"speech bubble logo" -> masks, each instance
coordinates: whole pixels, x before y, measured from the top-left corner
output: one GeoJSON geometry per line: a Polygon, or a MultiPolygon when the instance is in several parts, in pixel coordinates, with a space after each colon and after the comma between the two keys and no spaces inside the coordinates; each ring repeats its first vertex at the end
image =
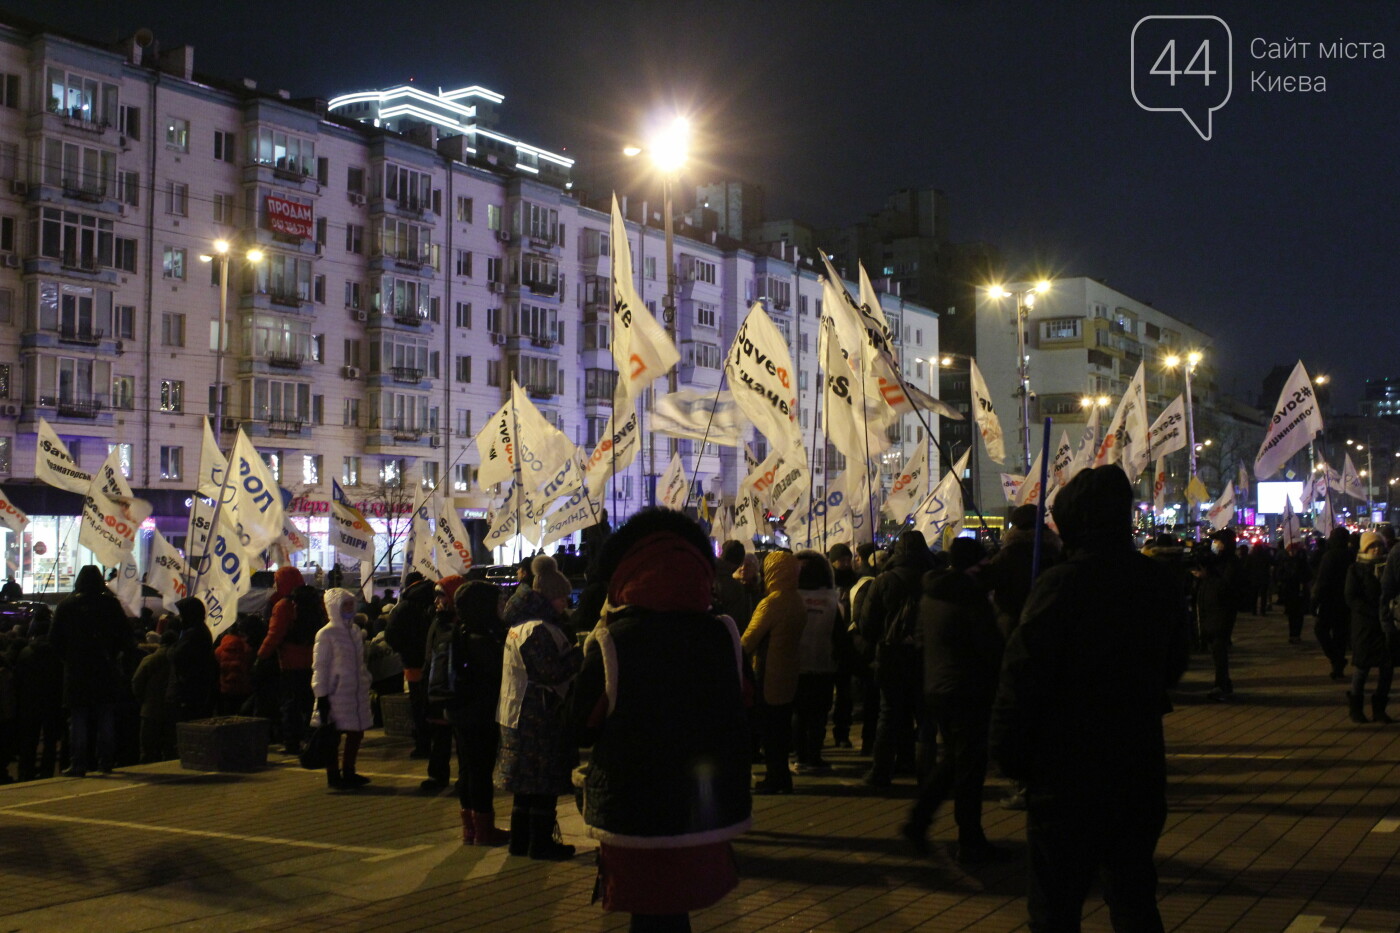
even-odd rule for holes
{"type": "Polygon", "coordinates": [[[1180,112],[1203,139],[1209,141],[1212,137],[1214,112],[1224,107],[1232,93],[1233,73],[1232,33],[1222,18],[1211,15],[1149,15],[1136,22],[1131,37],[1131,88],[1134,101],[1143,110],[1155,112],[1180,112]]]}

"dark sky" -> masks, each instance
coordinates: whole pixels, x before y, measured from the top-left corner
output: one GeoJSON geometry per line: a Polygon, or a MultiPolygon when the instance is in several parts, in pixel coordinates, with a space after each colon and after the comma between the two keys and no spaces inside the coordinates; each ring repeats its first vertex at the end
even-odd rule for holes
{"type": "MultiPolygon", "coordinates": [[[[198,70],[309,96],[386,86],[412,78],[431,88],[481,84],[505,94],[503,130],[579,158],[583,181],[615,177],[614,153],[658,113],[677,106],[693,114],[703,151],[690,180],[737,177],[764,185],[769,218],[794,216],[822,226],[858,220],[899,187],[933,185],[948,192],[953,239],[984,239],[1000,246],[1014,274],[1091,275],[1214,334],[1221,385],[1252,399],[1270,366],[1303,358],[1310,371],[1333,374],[1339,401],[1356,400],[1366,377],[1400,375],[1393,310],[1400,301],[1400,158],[1400,3],[1383,0],[1179,3],[1174,0],[866,2],[479,3],[471,0],[379,2],[69,2],[0,0],[5,9],[101,40],[150,26],[163,47],[192,43],[198,70]],[[1179,113],[1141,111],[1130,94],[1130,37],[1139,18],[1163,14],[1214,14],[1233,32],[1233,91],[1205,142],[1179,113]],[[1325,77],[1323,94],[1252,91],[1250,72],[1325,77]],[[1320,59],[1318,42],[1384,42],[1385,59],[1320,59]],[[1310,41],[1306,59],[1254,60],[1252,38],[1310,41]]],[[[1195,40],[1183,32],[1182,70],[1195,40]]]]}

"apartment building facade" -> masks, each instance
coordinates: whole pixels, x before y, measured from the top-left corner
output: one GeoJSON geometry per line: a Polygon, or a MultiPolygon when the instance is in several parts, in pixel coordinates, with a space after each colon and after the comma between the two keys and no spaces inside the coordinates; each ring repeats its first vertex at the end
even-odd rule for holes
{"type": "MultiPolygon", "coordinates": [[[[156,55],[148,35],[113,48],[0,23],[0,483],[35,520],[23,539],[8,534],[7,555],[30,579],[49,571],[58,580],[87,558],[76,549],[77,498],[30,480],[39,418],[53,426],[85,470],[94,470],[116,448],[135,488],[157,506],[149,527],[182,541],[206,416],[223,413],[216,430],[226,448],[239,428],[247,432],[293,498],[291,512],[313,540],[305,562],[329,563],[322,507],[334,478],[381,523],[406,510],[428,489],[443,487],[468,520],[484,518],[493,492],[476,487],[474,435],[518,380],[542,412],[580,446],[591,447],[610,414],[615,371],[610,352],[609,217],[569,194],[569,161],[526,143],[483,151],[480,132],[411,139],[311,100],[197,74],[188,47],[156,55]],[[221,269],[215,242],[228,244],[227,325],[220,362],[221,269]]],[[[718,389],[723,356],[752,301],[761,301],[788,335],[801,380],[804,430],[816,432],[816,338],[821,284],[810,268],[736,248],[711,240],[676,239],[676,340],[681,353],[679,384],[718,389]]],[[[648,486],[665,467],[673,441],[650,436],[646,452],[606,493],[615,522],[646,504],[648,486]]],[[[663,235],[657,226],[632,223],[628,231],[643,299],[660,316],[666,285],[663,235]]],[[[736,490],[743,459],[734,449],[674,442],[715,498],[736,490]]],[[[884,295],[885,310],[914,357],[937,353],[937,322],[932,313],[884,295]]]]}

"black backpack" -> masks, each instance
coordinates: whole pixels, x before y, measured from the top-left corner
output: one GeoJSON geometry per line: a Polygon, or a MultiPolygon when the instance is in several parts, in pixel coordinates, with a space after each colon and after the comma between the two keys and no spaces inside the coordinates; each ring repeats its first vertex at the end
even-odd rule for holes
{"type": "Polygon", "coordinates": [[[919,619],[919,607],[922,589],[916,584],[906,596],[904,601],[888,620],[881,641],[881,648],[922,648],[922,631],[919,619]]]}

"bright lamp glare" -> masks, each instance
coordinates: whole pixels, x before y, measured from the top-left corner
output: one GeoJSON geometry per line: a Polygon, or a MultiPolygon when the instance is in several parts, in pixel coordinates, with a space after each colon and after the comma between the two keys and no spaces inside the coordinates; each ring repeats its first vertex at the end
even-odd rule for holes
{"type": "Polygon", "coordinates": [[[1189,363],[1194,366],[1200,363],[1203,358],[1203,354],[1198,351],[1193,351],[1189,353],[1187,358],[1189,363]]]}
{"type": "Polygon", "coordinates": [[[1174,354],[1173,354],[1166,357],[1163,362],[1167,367],[1172,368],[1178,366],[1181,362],[1181,358],[1174,354]]]}
{"type": "Polygon", "coordinates": [[[988,295],[993,298],[1003,298],[1007,297],[1009,293],[1000,285],[993,285],[987,287],[988,295]]]}
{"type": "Polygon", "coordinates": [[[231,247],[227,240],[220,239],[213,242],[213,246],[216,252],[223,254],[227,253],[231,247]]]}
{"type": "Polygon", "coordinates": [[[688,121],[682,117],[677,117],[666,130],[654,140],[651,152],[652,160],[658,169],[667,174],[678,172],[687,160],[690,130],[688,121]]]}
{"type": "Polygon", "coordinates": [[[1035,287],[1035,291],[1039,293],[1046,293],[1050,288],[1051,283],[1047,280],[1041,280],[1035,287]]]}
{"type": "Polygon", "coordinates": [[[250,249],[246,255],[247,260],[254,263],[259,262],[265,257],[262,251],[258,249],[250,249]]]}
{"type": "Polygon", "coordinates": [[[627,157],[634,157],[641,154],[642,151],[640,147],[634,146],[628,146],[623,148],[623,154],[627,157]]]}

